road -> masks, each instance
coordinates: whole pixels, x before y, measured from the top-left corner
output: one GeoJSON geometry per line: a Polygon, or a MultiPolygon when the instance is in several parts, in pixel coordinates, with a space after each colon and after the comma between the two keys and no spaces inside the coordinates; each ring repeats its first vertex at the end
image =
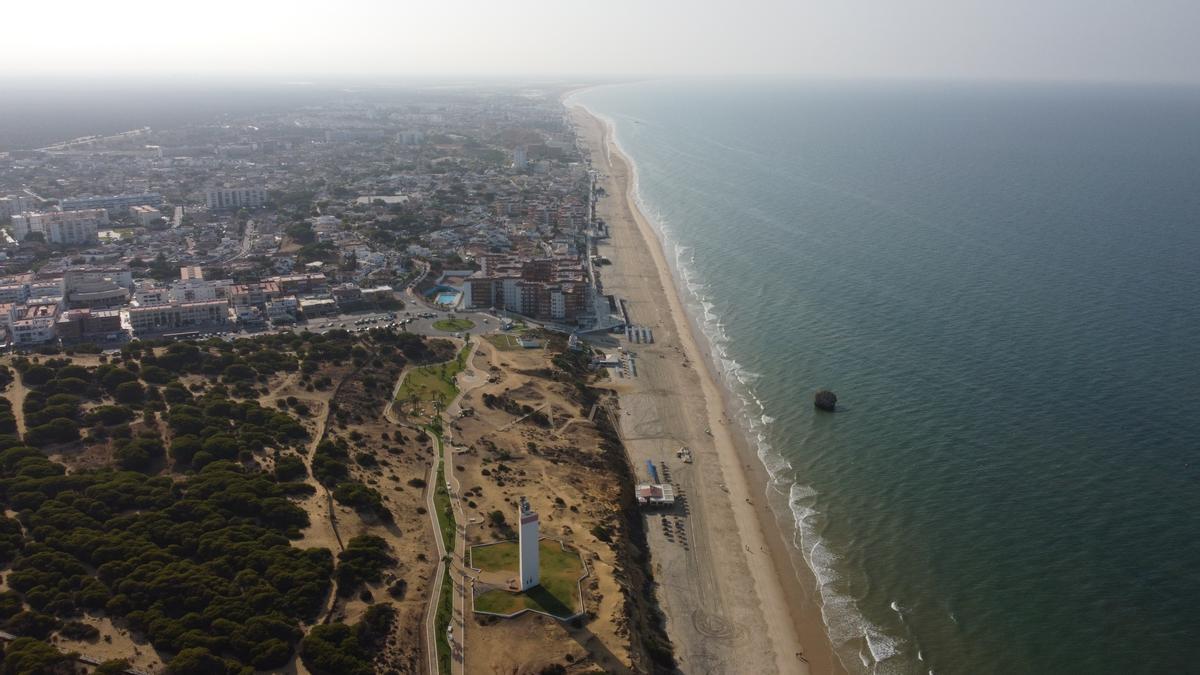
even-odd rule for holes
{"type": "Polygon", "coordinates": [[[210,264],[220,265],[229,263],[246,256],[250,253],[256,232],[256,224],[254,220],[250,219],[246,223],[244,232],[239,250],[237,253],[230,257],[210,264]]]}
{"type": "Polygon", "coordinates": [[[411,297],[415,298],[416,294],[414,288],[421,283],[428,274],[431,268],[429,263],[419,259],[414,259],[413,263],[421,268],[421,273],[417,276],[406,285],[406,293],[411,297]]]}

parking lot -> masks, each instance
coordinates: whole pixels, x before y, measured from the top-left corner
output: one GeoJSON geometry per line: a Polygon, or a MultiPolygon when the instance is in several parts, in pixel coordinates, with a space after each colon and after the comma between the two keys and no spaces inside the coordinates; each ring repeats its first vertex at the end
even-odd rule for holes
{"type": "MultiPolygon", "coordinates": [[[[332,330],[346,330],[352,332],[363,332],[373,329],[401,330],[432,337],[460,337],[465,334],[484,335],[500,330],[501,318],[488,312],[453,312],[423,307],[417,307],[410,310],[385,311],[377,310],[333,315],[281,326],[265,324],[242,326],[234,324],[200,326],[182,329],[168,333],[138,335],[140,339],[203,339],[216,338],[232,340],[288,331],[324,334],[332,330]],[[469,328],[446,330],[435,327],[434,323],[451,318],[469,320],[473,325],[469,328]]],[[[132,338],[123,331],[117,339],[107,340],[93,337],[89,340],[98,345],[104,353],[115,353],[132,338]]]]}
{"type": "Polygon", "coordinates": [[[479,335],[493,332],[499,328],[499,319],[491,314],[476,312],[445,312],[419,308],[411,311],[383,312],[371,312],[315,318],[304,323],[284,328],[284,330],[310,331],[316,333],[323,333],[333,330],[346,330],[354,332],[361,332],[376,328],[389,328],[411,332],[429,336],[446,336],[464,333],[479,335]],[[451,317],[470,321],[473,325],[469,328],[451,331],[435,328],[434,323],[451,317]]]}

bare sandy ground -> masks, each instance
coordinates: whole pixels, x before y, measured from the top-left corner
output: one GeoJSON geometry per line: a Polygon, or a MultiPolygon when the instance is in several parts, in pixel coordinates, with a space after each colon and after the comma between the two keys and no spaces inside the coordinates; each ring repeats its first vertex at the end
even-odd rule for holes
{"type": "Polygon", "coordinates": [[[144,672],[155,673],[164,671],[165,664],[156,650],[144,638],[136,640],[126,629],[116,627],[108,617],[85,616],[78,619],[80,622],[94,626],[100,631],[101,637],[90,641],[70,640],[57,635],[50,640],[62,652],[76,652],[83,656],[95,659],[100,662],[111,660],[124,659],[133,667],[144,672]]]}
{"type": "MultiPolygon", "coordinates": [[[[611,471],[600,462],[600,438],[597,430],[571,398],[571,387],[557,380],[529,375],[549,367],[549,352],[543,349],[500,351],[486,340],[480,340],[469,370],[458,378],[464,396],[446,409],[451,420],[463,406],[474,411],[471,415],[455,420],[449,434],[456,450],[451,465],[461,491],[466,543],[474,545],[511,537],[489,522],[488,514],[497,509],[513,520],[520,497],[526,497],[540,517],[542,535],[563,541],[585,558],[592,573],[583,582],[585,610],[590,617],[577,625],[530,614],[504,620],[472,615],[466,625],[465,673],[537,673],[552,665],[571,666],[573,672],[633,673],[628,621],[616,571],[618,561],[612,545],[596,538],[592,527],[609,520],[618,507],[619,488],[611,471]],[[509,396],[514,402],[544,411],[550,419],[549,428],[516,421],[523,418],[483,404],[483,394],[509,396]]],[[[504,575],[481,575],[481,586],[490,582],[505,585],[504,575]]]]}
{"type": "Polygon", "coordinates": [[[606,292],[626,300],[632,323],[653,329],[655,344],[621,344],[635,353],[636,376],[620,378],[613,384],[620,397],[622,436],[635,468],[644,475],[646,459],[667,467],[665,472],[683,495],[686,504],[672,511],[647,516],[647,530],[660,602],[667,617],[667,628],[682,670],[688,673],[798,673],[839,671],[820,621],[819,609],[799,583],[778,528],[766,504],[765,484],[752,466],[756,461],[726,414],[723,396],[693,335],[656,234],[634,204],[629,165],[609,137],[606,126],[581,108],[572,108],[573,117],[592,153],[592,164],[607,195],[600,199],[597,214],[607,222],[611,237],[597,251],[614,263],[601,269],[606,292]],[[674,453],[683,444],[693,449],[695,463],[683,464],[674,453]]]}

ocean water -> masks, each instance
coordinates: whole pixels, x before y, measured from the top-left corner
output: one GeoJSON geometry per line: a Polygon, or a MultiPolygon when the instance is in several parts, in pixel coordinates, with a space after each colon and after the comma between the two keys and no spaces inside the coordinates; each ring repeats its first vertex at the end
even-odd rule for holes
{"type": "Polygon", "coordinates": [[[824,618],[841,660],[854,673],[1200,673],[1195,649],[1200,643],[1200,90],[1152,87],[947,84],[650,82],[585,90],[572,98],[615,123],[618,141],[637,166],[639,199],[664,238],[695,319],[713,346],[723,376],[742,402],[741,416],[795,521],[794,544],[819,579],[824,618]],[[824,386],[839,394],[840,413],[816,414],[811,394],[824,386]]]}

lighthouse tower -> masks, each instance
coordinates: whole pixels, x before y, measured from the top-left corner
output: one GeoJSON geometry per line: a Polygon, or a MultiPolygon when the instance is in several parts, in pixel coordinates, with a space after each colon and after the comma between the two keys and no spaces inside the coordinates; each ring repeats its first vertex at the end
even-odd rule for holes
{"type": "Polygon", "coordinates": [[[520,590],[525,591],[540,584],[539,537],[539,525],[538,516],[531,508],[527,500],[523,496],[520,501],[519,526],[519,558],[520,590]]]}

